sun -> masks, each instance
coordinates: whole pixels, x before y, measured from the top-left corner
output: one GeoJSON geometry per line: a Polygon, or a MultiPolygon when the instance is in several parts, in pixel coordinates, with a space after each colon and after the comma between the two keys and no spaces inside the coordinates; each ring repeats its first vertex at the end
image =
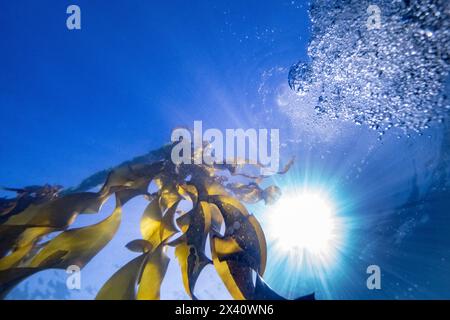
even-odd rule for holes
{"type": "Polygon", "coordinates": [[[287,192],[271,207],[267,213],[268,225],[268,236],[274,243],[277,249],[290,253],[297,253],[300,251],[306,251],[310,254],[317,255],[324,255],[332,249],[338,230],[337,222],[332,204],[326,197],[317,192],[308,191],[296,192],[287,192]]]}

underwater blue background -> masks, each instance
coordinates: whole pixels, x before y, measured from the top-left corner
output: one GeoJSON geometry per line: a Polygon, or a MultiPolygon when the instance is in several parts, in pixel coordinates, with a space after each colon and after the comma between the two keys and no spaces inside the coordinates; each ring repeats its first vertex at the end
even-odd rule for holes
{"type": "MultiPolygon", "coordinates": [[[[87,176],[159,147],[169,141],[171,130],[178,126],[193,127],[193,120],[202,120],[206,128],[280,128],[283,162],[296,155],[296,164],[287,175],[273,178],[280,187],[303,186],[325,190],[336,203],[345,226],[345,241],[339,244],[335,261],[318,266],[292,266],[269,246],[267,281],[275,290],[291,298],[314,291],[319,299],[450,299],[450,195],[448,183],[450,129],[448,123],[437,124],[421,134],[404,135],[394,131],[379,139],[377,133],[367,127],[340,120],[316,119],[315,110],[296,103],[287,83],[288,68],[300,59],[307,60],[307,47],[311,32],[307,1],[102,1],[96,0],[58,1],[42,0],[38,1],[2,1],[0,5],[0,120],[0,185],[14,187],[48,183],[74,187],[87,176]],[[71,4],[80,5],[82,15],[82,30],[71,31],[66,28],[66,7],[71,4]],[[382,290],[368,290],[366,268],[374,263],[382,269],[382,290]],[[292,107],[301,110],[293,116],[292,107]]],[[[80,291],[70,291],[65,287],[66,272],[52,270],[39,273],[18,286],[8,297],[14,299],[91,299],[111,274],[135,255],[123,246],[137,237],[140,214],[144,203],[140,198],[126,204],[124,221],[117,237],[82,271],[83,286],[80,291]]],[[[197,289],[199,298],[230,298],[210,267],[200,278],[197,289]]],[[[161,298],[185,299],[177,264],[173,258],[161,298]]],[[[98,221],[107,215],[112,205],[109,201],[98,216],[80,217],[75,227],[98,221]]],[[[266,221],[264,204],[251,207],[264,227],[266,221]]],[[[2,191],[1,196],[12,196],[2,191]]]]}

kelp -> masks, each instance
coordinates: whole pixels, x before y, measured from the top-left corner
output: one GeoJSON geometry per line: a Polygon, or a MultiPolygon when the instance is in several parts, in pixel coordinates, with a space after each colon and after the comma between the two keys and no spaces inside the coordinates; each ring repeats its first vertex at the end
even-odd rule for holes
{"type": "MultiPolygon", "coordinates": [[[[195,286],[198,278],[207,264],[212,264],[234,299],[283,299],[264,282],[263,277],[267,260],[267,247],[264,233],[258,221],[247,209],[243,203],[255,203],[261,201],[271,205],[280,196],[281,191],[276,185],[263,188],[259,185],[266,177],[244,173],[241,165],[228,164],[173,164],[169,153],[173,145],[168,145],[158,150],[124,163],[109,170],[104,170],[89,177],[77,187],[64,190],[59,186],[35,186],[19,189],[3,188],[17,193],[16,198],[0,199],[0,297],[4,297],[18,284],[31,275],[46,269],[65,269],[72,265],[82,268],[106,246],[114,236],[122,219],[122,205],[138,196],[143,196],[148,202],[140,221],[141,238],[133,240],[126,245],[127,249],[139,255],[118,270],[103,286],[97,294],[96,299],[127,299],[148,300],[159,299],[161,286],[170,260],[165,251],[172,246],[181,270],[184,288],[191,299],[196,299],[195,286]],[[111,215],[96,224],[74,229],[69,228],[80,214],[96,214],[107,200],[114,196],[117,204],[111,215]],[[158,190],[150,194],[148,188],[153,181],[158,190]],[[183,212],[182,203],[190,202],[192,208],[183,212]],[[207,240],[211,251],[211,260],[206,253],[207,240]],[[54,233],[59,234],[45,242],[46,237],[54,233]],[[91,192],[98,186],[97,192],[91,192]]],[[[291,160],[279,174],[287,172],[292,164],[291,160]]],[[[198,150],[192,150],[193,157],[198,156],[198,150]]]]}

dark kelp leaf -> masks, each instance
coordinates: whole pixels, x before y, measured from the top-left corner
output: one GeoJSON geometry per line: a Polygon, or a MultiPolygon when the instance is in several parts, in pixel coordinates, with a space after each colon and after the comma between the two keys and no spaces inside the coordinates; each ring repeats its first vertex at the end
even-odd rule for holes
{"type": "Polygon", "coordinates": [[[284,166],[282,170],[278,171],[277,174],[282,175],[287,173],[290,169],[294,163],[295,161],[295,157],[292,157],[290,161],[284,166]]]}
{"type": "Polygon", "coordinates": [[[213,203],[219,208],[224,218],[226,228],[225,231],[225,236],[233,238],[242,250],[243,251],[236,254],[233,260],[241,260],[246,262],[250,268],[256,270],[262,275],[264,274],[267,257],[267,246],[264,234],[260,225],[254,216],[250,215],[243,205],[235,199],[230,197],[219,196],[212,199],[213,203]]]}
{"type": "Polygon", "coordinates": [[[46,259],[43,267],[34,268],[30,267],[11,268],[4,270],[0,270],[0,299],[4,299],[9,292],[24,279],[36,273],[46,269],[52,268],[56,265],[60,263],[62,258],[67,253],[61,250],[55,252],[46,259]]]}
{"type": "Polygon", "coordinates": [[[134,184],[132,188],[127,188],[116,192],[116,196],[120,201],[123,205],[127,203],[130,200],[138,196],[143,195],[147,195],[148,193],[148,187],[150,182],[149,180],[141,179],[140,181],[134,184]]]}
{"type": "Polygon", "coordinates": [[[0,225],[0,257],[4,257],[10,251],[15,247],[18,240],[20,236],[27,228],[26,226],[10,226],[0,225]]]}
{"type": "Polygon", "coordinates": [[[175,254],[179,262],[182,274],[183,284],[185,288],[187,294],[193,299],[197,299],[194,294],[194,290],[195,284],[203,268],[211,262],[206,256],[204,252],[198,251],[196,247],[192,245],[188,245],[185,241],[176,246],[175,254]]]}
{"type": "Polygon", "coordinates": [[[101,191],[101,194],[109,194],[115,192],[117,197],[123,205],[133,198],[140,195],[148,195],[148,187],[153,178],[160,172],[163,167],[163,162],[156,162],[151,164],[140,164],[142,163],[131,164],[127,163],[111,171],[104,186],[101,191]]]}
{"type": "Polygon", "coordinates": [[[230,184],[227,184],[227,189],[228,189],[240,200],[247,203],[255,203],[263,199],[263,190],[255,183],[246,184],[240,183],[234,183],[230,184]]]}
{"type": "Polygon", "coordinates": [[[279,187],[275,186],[270,186],[264,190],[262,196],[262,197],[264,200],[266,205],[271,205],[275,203],[281,196],[281,190],[279,187]]]}
{"type": "MultiPolygon", "coordinates": [[[[256,181],[260,181],[265,178],[272,176],[273,175],[256,175],[238,171],[238,169],[243,166],[241,166],[234,164],[228,164],[222,169],[226,169],[229,170],[230,174],[234,176],[239,176],[247,178],[256,181]]],[[[294,156],[283,168],[283,169],[275,173],[281,175],[287,173],[293,164],[295,160],[294,156]]],[[[261,164],[254,164],[249,166],[257,168],[262,169],[267,168],[267,167],[261,164]]]]}
{"type": "Polygon", "coordinates": [[[24,279],[29,276],[39,271],[39,269],[33,268],[9,268],[11,269],[0,270],[0,299],[4,299],[13,288],[17,285],[24,279]]]}
{"type": "MultiPolygon", "coordinates": [[[[278,294],[265,282],[261,276],[257,274],[256,277],[256,281],[254,293],[252,300],[288,300],[278,294]]],[[[308,295],[294,299],[295,300],[315,300],[315,296],[314,293],[309,295],[308,295]]]]}
{"type": "Polygon", "coordinates": [[[151,252],[153,248],[152,244],[149,242],[145,240],[141,239],[137,239],[130,242],[126,245],[126,249],[127,248],[131,251],[141,253],[151,252]]]}
{"type": "Polygon", "coordinates": [[[8,199],[0,198],[0,219],[5,217],[9,215],[17,206],[18,202],[16,199],[8,199]]]}
{"type": "Polygon", "coordinates": [[[180,228],[182,233],[184,233],[188,230],[191,219],[191,217],[190,213],[185,213],[176,219],[176,223],[179,228],[180,228]]]}
{"type": "Polygon", "coordinates": [[[42,270],[44,268],[38,269],[40,268],[8,268],[10,269],[0,270],[0,299],[4,299],[13,288],[17,285],[24,279],[29,276],[42,270]]]}
{"type": "Polygon", "coordinates": [[[276,186],[270,186],[264,190],[256,183],[245,184],[239,183],[235,183],[231,184],[228,184],[227,187],[238,199],[244,202],[253,204],[262,200],[264,200],[265,204],[269,205],[274,203],[278,200],[281,195],[281,190],[276,186]]]}
{"type": "Polygon", "coordinates": [[[21,225],[33,227],[42,226],[40,227],[64,228],[70,225],[78,213],[97,213],[106,198],[100,196],[96,193],[88,193],[72,194],[38,205],[32,205],[22,212],[9,218],[3,225],[21,225]]]}
{"type": "Polygon", "coordinates": [[[204,267],[211,262],[206,256],[205,251],[205,246],[207,237],[211,224],[211,211],[208,203],[201,201],[195,208],[188,213],[190,216],[190,224],[185,234],[181,238],[182,242],[176,246],[175,253],[180,265],[182,273],[184,287],[188,295],[194,299],[196,299],[194,292],[195,283],[204,267]]]}
{"type": "Polygon", "coordinates": [[[252,298],[254,300],[286,300],[286,299],[279,295],[263,280],[261,276],[257,274],[256,277],[256,281],[254,294],[252,298]]]}
{"type": "Polygon", "coordinates": [[[266,266],[267,252],[266,241],[262,229],[254,216],[250,215],[243,205],[237,200],[233,198],[224,196],[217,196],[210,199],[219,209],[224,219],[226,228],[224,237],[211,236],[211,247],[214,266],[231,295],[236,299],[252,299],[255,287],[252,281],[252,273],[254,269],[261,275],[263,274],[266,266]]]}
{"type": "MultiPolygon", "coordinates": [[[[232,264],[238,264],[234,261],[228,261],[226,260],[220,261],[217,254],[215,242],[216,242],[216,238],[211,236],[211,246],[212,258],[214,266],[219,276],[223,282],[225,286],[233,298],[237,300],[245,300],[247,292],[246,288],[253,286],[252,278],[242,279],[235,277],[235,275],[232,271],[232,264]]],[[[250,268],[243,266],[239,269],[244,272],[250,268]]]]}
{"type": "Polygon", "coordinates": [[[124,165],[116,168],[109,173],[106,181],[101,191],[102,194],[110,194],[119,190],[129,188],[133,188],[140,179],[141,177],[135,173],[132,166],[128,164],[124,165]]]}
{"type": "Polygon", "coordinates": [[[4,188],[0,187],[0,189],[8,191],[16,192],[17,194],[16,198],[6,199],[0,198],[0,223],[4,223],[10,217],[19,213],[23,211],[31,205],[38,205],[52,200],[57,198],[62,187],[58,186],[45,185],[43,186],[31,186],[19,189],[15,188],[4,188]]]}

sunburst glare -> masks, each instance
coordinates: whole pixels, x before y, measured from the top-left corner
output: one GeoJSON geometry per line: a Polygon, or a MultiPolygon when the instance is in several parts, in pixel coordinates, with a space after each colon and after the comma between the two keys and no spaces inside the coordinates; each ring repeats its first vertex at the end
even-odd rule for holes
{"type": "Polygon", "coordinates": [[[343,212],[347,210],[342,202],[335,198],[335,191],[329,183],[330,191],[314,183],[309,184],[301,179],[284,186],[281,198],[274,204],[263,211],[262,220],[269,246],[269,254],[272,259],[266,276],[272,285],[291,298],[303,294],[307,294],[312,292],[321,293],[321,297],[329,297],[329,288],[328,277],[342,267],[340,262],[345,249],[348,236],[350,231],[349,218],[344,216],[343,212]],[[278,271],[283,270],[282,276],[278,271]]]}
{"type": "Polygon", "coordinates": [[[318,193],[310,192],[291,192],[284,195],[269,211],[268,235],[275,241],[276,245],[280,250],[291,254],[299,250],[305,250],[311,255],[326,254],[332,249],[333,241],[338,235],[337,222],[334,216],[333,208],[329,201],[318,193]]]}

